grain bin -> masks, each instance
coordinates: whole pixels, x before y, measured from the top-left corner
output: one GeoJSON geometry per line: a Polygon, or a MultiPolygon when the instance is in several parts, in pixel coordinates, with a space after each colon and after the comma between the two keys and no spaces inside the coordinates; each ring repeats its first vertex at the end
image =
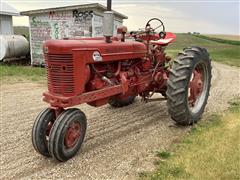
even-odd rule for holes
{"type": "Polygon", "coordinates": [[[29,42],[28,41],[24,36],[18,35],[0,35],[0,61],[4,60],[5,59],[23,57],[21,56],[26,56],[28,55],[30,50],[29,46],[29,42]]]}

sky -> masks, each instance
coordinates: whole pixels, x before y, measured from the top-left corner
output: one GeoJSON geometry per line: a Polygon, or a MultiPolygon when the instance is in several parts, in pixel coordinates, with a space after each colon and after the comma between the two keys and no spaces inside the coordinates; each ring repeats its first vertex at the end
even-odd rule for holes
{"type": "MultiPolygon", "coordinates": [[[[146,23],[150,18],[155,17],[159,18],[165,23],[166,31],[177,32],[199,32],[203,34],[240,34],[239,24],[240,10],[240,0],[112,0],[113,9],[129,17],[124,21],[124,25],[126,25],[129,30],[137,30],[144,27],[146,23]]],[[[90,3],[99,3],[106,6],[106,0],[64,0],[57,1],[51,0],[2,0],[17,9],[18,11],[22,11],[48,8],[90,3]]],[[[21,26],[29,24],[27,17],[14,17],[13,22],[15,26],[21,26]]]]}

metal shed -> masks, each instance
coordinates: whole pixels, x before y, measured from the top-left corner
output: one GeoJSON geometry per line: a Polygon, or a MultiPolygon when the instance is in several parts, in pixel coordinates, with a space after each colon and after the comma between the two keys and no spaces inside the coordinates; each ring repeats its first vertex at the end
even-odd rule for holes
{"type": "MultiPolygon", "coordinates": [[[[39,66],[40,65],[44,65],[44,60],[42,50],[42,45],[45,40],[52,39],[74,38],[85,37],[97,37],[103,35],[103,14],[107,7],[97,3],[92,4],[88,4],[72,6],[60,7],[56,8],[42,9],[29,11],[25,11],[20,13],[22,15],[29,16],[30,26],[30,35],[31,57],[31,64],[39,66]]],[[[123,19],[127,19],[127,16],[124,15],[115,11],[114,12],[114,34],[118,26],[122,25],[123,19]]]]}
{"type": "Polygon", "coordinates": [[[16,9],[4,2],[1,2],[0,11],[0,34],[3,35],[12,35],[13,33],[13,29],[12,16],[18,16],[19,14],[19,13],[16,9]]]}

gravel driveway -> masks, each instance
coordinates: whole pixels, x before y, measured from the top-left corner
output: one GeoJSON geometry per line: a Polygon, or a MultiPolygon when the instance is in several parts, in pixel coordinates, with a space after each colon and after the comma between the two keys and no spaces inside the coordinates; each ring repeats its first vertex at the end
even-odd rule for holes
{"type": "MultiPolygon", "coordinates": [[[[46,85],[35,83],[17,83],[12,85],[1,85],[1,99],[0,103],[1,111],[0,130],[0,148],[1,153],[0,166],[1,168],[0,179],[57,179],[61,178],[90,179],[132,179],[136,178],[139,172],[154,170],[155,151],[167,149],[173,143],[177,142],[189,129],[189,127],[176,127],[167,112],[166,102],[153,102],[145,104],[140,101],[140,98],[132,105],[118,109],[113,108],[108,105],[103,106],[99,108],[94,108],[87,105],[77,106],[87,115],[88,123],[88,128],[84,143],[81,150],[76,157],[64,163],[59,163],[52,159],[47,159],[36,153],[31,144],[31,130],[34,119],[41,110],[48,105],[41,101],[41,93],[46,90],[46,85]]],[[[228,107],[227,102],[233,97],[240,94],[240,78],[239,69],[225,65],[213,63],[213,76],[211,92],[209,100],[204,116],[214,112],[221,112],[228,107]]]]}

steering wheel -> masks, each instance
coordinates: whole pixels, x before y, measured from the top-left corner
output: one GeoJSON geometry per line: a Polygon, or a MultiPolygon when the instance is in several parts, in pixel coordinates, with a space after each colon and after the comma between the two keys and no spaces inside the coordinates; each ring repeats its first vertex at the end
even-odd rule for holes
{"type": "Polygon", "coordinates": [[[164,24],[163,23],[160,19],[156,18],[151,18],[153,19],[150,19],[147,23],[145,27],[145,31],[148,32],[155,32],[156,34],[156,30],[160,28],[162,29],[159,31],[158,32],[160,39],[164,39],[166,35],[165,28],[164,24]],[[161,24],[157,26],[153,26],[150,24],[155,21],[159,22],[156,24],[160,24],[159,23],[161,24]]]}

